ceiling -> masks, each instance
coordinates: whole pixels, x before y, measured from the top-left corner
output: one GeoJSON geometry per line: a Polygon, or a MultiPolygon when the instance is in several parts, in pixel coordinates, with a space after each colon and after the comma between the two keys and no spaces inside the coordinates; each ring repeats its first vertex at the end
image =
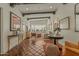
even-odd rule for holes
{"type": "MultiPolygon", "coordinates": [[[[65,5],[66,4],[58,3],[31,3],[27,4],[26,2],[25,4],[23,3],[18,4],[20,3],[16,4],[15,3],[15,7],[19,9],[22,14],[26,13],[24,14],[31,13],[44,13],[48,12],[57,11],[58,9],[61,5],[65,5]]],[[[41,25],[39,24],[43,25],[46,25],[47,21],[47,20],[42,19],[42,20],[35,21],[31,21],[31,24],[34,25],[41,25]]],[[[33,18],[33,20],[34,20],[34,19],[33,18]]]]}
{"type": "Polygon", "coordinates": [[[61,5],[61,3],[34,3],[24,4],[20,3],[22,4],[17,3],[17,4],[14,5],[22,12],[20,13],[30,13],[43,12],[47,12],[54,11],[58,9],[59,5],[61,5]]]}

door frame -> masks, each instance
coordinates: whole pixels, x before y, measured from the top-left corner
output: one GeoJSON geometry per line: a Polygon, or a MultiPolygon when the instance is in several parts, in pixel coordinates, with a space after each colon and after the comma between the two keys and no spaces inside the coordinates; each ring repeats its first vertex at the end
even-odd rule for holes
{"type": "Polygon", "coordinates": [[[3,28],[2,22],[4,21],[2,21],[3,9],[4,8],[0,7],[0,55],[1,53],[2,41],[1,43],[2,39],[2,35],[3,29],[2,26],[3,28]]]}

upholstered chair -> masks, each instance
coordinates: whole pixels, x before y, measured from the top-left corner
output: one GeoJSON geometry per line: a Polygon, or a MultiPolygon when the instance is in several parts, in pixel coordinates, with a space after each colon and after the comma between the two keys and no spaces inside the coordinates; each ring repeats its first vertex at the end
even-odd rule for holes
{"type": "Polygon", "coordinates": [[[46,51],[46,55],[49,56],[59,56],[60,54],[59,48],[55,45],[52,44],[48,46],[46,51]]]}

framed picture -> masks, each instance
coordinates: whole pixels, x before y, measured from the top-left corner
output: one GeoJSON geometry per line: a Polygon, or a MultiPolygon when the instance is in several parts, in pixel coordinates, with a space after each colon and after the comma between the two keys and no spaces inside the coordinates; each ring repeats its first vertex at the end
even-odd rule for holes
{"type": "Polygon", "coordinates": [[[66,30],[70,29],[70,18],[68,17],[66,17],[62,19],[59,21],[59,26],[61,30],[66,30]]]}
{"type": "Polygon", "coordinates": [[[15,30],[20,29],[21,25],[21,18],[12,12],[10,12],[10,31],[14,31],[15,30]]]}

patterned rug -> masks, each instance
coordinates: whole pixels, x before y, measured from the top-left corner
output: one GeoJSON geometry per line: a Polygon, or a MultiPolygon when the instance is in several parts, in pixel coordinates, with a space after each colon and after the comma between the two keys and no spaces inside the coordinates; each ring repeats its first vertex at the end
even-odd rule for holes
{"type": "Polygon", "coordinates": [[[45,56],[44,47],[43,49],[44,41],[40,39],[36,41],[35,44],[31,44],[33,43],[31,41],[30,44],[27,50],[27,54],[25,55],[30,56],[45,56]]]}

